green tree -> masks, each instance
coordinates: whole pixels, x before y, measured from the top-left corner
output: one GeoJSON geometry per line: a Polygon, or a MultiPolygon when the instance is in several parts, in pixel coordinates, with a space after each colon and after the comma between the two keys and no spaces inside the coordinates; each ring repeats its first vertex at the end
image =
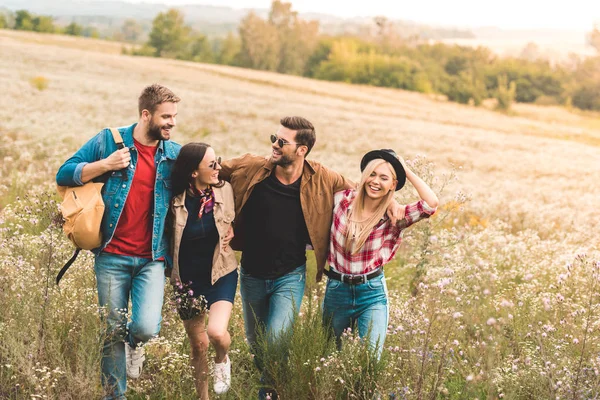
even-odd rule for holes
{"type": "Polygon", "coordinates": [[[75,36],[82,36],[83,32],[83,27],[75,22],[71,22],[70,24],[65,27],[64,32],[65,34],[75,36]]]}
{"type": "Polygon", "coordinates": [[[126,19],[121,27],[121,31],[122,39],[128,42],[134,42],[138,41],[141,37],[143,33],[143,29],[140,23],[133,19],[126,19]]]}
{"type": "Polygon", "coordinates": [[[502,75],[506,75],[509,82],[516,81],[516,101],[529,103],[534,102],[541,96],[546,96],[555,98],[558,102],[562,102],[565,92],[564,84],[567,80],[565,71],[558,66],[553,67],[548,61],[540,60],[533,62],[520,59],[509,58],[495,61],[492,65],[485,67],[486,85],[489,91],[492,92],[498,87],[498,77],[502,75]]]}
{"type": "Polygon", "coordinates": [[[590,85],[582,86],[578,87],[574,93],[572,100],[572,104],[577,107],[584,110],[600,110],[600,81],[590,85]]]}
{"type": "Polygon", "coordinates": [[[241,41],[240,58],[240,65],[245,67],[275,71],[279,67],[280,61],[280,45],[277,31],[275,27],[259,17],[255,13],[251,12],[246,17],[241,20],[238,28],[241,41]]]}
{"type": "Polygon", "coordinates": [[[351,82],[355,82],[357,69],[355,65],[360,56],[358,50],[359,44],[357,40],[345,38],[346,39],[338,39],[332,42],[330,50],[326,60],[319,63],[315,70],[314,77],[318,79],[351,82]]]}
{"type": "Polygon", "coordinates": [[[234,65],[237,63],[239,55],[241,48],[241,41],[237,36],[230,32],[224,39],[218,42],[217,60],[216,60],[219,64],[230,65],[234,65]]]}
{"type": "Polygon", "coordinates": [[[453,56],[445,63],[444,68],[446,72],[450,75],[459,75],[464,72],[469,70],[469,59],[464,55],[457,56],[453,56]]]}
{"type": "Polygon", "coordinates": [[[279,45],[279,64],[277,68],[277,72],[300,75],[304,72],[306,64],[317,45],[318,41],[318,37],[319,25],[317,21],[305,21],[299,18],[296,11],[292,11],[292,4],[277,0],[273,0],[269,16],[269,23],[276,29],[279,45]]]}
{"type": "Polygon", "coordinates": [[[211,44],[207,37],[201,34],[194,34],[189,38],[188,45],[186,51],[177,57],[197,62],[205,62],[209,63],[214,62],[214,55],[211,44]]]}
{"type": "Polygon", "coordinates": [[[56,29],[53,18],[50,16],[37,16],[32,19],[33,25],[33,30],[37,32],[46,33],[55,33],[56,29]]]}
{"type": "Polygon", "coordinates": [[[19,10],[15,12],[15,22],[14,29],[19,30],[27,30],[31,31],[34,27],[33,18],[29,12],[25,10],[19,10]]]}
{"type": "Polygon", "coordinates": [[[576,107],[586,110],[600,110],[600,56],[595,57],[591,57],[584,60],[578,65],[573,75],[573,80],[575,83],[572,89],[572,104],[576,107]]]}
{"type": "Polygon", "coordinates": [[[516,95],[517,86],[515,80],[509,83],[508,79],[506,75],[502,75],[498,77],[498,86],[494,96],[497,101],[497,109],[504,111],[508,111],[515,99],[516,95]]]}
{"type": "Polygon", "coordinates": [[[470,71],[464,71],[458,75],[450,76],[449,83],[443,92],[447,96],[449,100],[464,104],[472,103],[478,107],[487,96],[487,91],[483,80],[479,78],[478,74],[474,74],[470,71]]]}
{"type": "Polygon", "coordinates": [[[83,27],[82,36],[86,37],[95,38],[99,38],[100,36],[100,34],[96,28],[88,26],[84,28],[83,27]]]}
{"type": "Polygon", "coordinates": [[[327,60],[331,54],[333,39],[329,38],[320,39],[315,49],[311,54],[305,65],[304,75],[310,77],[315,77],[321,63],[327,60]]]}
{"type": "Polygon", "coordinates": [[[189,40],[190,28],[185,25],[184,17],[183,13],[176,9],[170,9],[166,12],[160,13],[155,17],[149,37],[148,45],[155,49],[155,56],[169,56],[174,57],[184,51],[189,40]]]}
{"type": "Polygon", "coordinates": [[[8,20],[7,16],[3,13],[0,13],[0,29],[4,29],[8,28],[8,20]]]}

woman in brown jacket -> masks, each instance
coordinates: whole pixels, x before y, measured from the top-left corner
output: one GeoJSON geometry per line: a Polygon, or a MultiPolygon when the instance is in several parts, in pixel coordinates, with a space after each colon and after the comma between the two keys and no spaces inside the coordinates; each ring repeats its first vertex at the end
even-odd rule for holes
{"type": "Polygon", "coordinates": [[[238,277],[236,257],[228,242],[233,238],[234,201],[233,193],[230,184],[219,180],[220,160],[209,145],[202,143],[190,143],[182,147],[172,172],[173,196],[169,210],[172,233],[173,265],[171,281],[178,296],[179,309],[191,346],[191,362],[198,396],[202,399],[208,399],[208,369],[207,350],[210,341],[216,350],[214,370],[214,389],[217,394],[225,393],[229,389],[231,380],[230,361],[227,355],[231,340],[227,329],[232,310],[238,277]],[[204,301],[207,308],[200,308],[201,312],[191,312],[187,304],[190,297],[204,301]],[[209,313],[208,327],[206,327],[207,309],[209,313]]]}

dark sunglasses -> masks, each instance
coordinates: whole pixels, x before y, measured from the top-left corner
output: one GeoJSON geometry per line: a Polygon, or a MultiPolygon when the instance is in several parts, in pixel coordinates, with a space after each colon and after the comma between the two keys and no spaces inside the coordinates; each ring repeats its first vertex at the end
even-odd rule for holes
{"type": "Polygon", "coordinates": [[[219,164],[220,166],[222,159],[221,157],[218,157],[216,160],[211,162],[208,166],[210,168],[214,170],[216,170],[219,164]]]}
{"type": "Polygon", "coordinates": [[[293,143],[285,141],[281,138],[279,138],[275,135],[273,133],[270,137],[271,143],[273,143],[277,142],[278,146],[281,148],[282,148],[286,145],[293,145],[291,144],[300,145],[297,143],[293,143]]]}

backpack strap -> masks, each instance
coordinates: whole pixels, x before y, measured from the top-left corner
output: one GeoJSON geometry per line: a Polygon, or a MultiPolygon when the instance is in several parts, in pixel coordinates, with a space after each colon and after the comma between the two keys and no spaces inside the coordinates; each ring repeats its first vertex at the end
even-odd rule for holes
{"type": "Polygon", "coordinates": [[[114,128],[110,128],[114,141],[116,144],[118,149],[121,149],[125,147],[123,141],[122,136],[118,130],[119,129],[114,128]]]}
{"type": "Polygon", "coordinates": [[[73,255],[61,269],[56,278],[56,284],[59,285],[60,280],[72,264],[75,261],[81,250],[82,249],[78,248],[75,250],[73,255]]]}
{"type": "MultiPolygon", "coordinates": [[[[114,142],[116,143],[118,149],[123,149],[125,146],[123,142],[122,136],[118,130],[119,129],[113,128],[109,128],[112,134],[114,142]]],[[[122,169],[122,171],[121,176],[124,181],[128,179],[127,174],[127,167],[126,167],[122,169]]]]}

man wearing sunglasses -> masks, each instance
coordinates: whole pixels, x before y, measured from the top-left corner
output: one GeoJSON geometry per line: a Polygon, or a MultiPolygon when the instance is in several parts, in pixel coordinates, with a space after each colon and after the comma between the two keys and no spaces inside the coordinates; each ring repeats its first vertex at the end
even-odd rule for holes
{"type": "MultiPolygon", "coordinates": [[[[308,245],[314,249],[317,265],[317,281],[321,280],[326,262],[329,243],[329,232],[332,221],[334,193],[355,187],[354,183],[317,162],[306,159],[316,141],[315,129],[311,122],[301,117],[284,117],[276,134],[270,136],[272,151],[270,159],[248,154],[222,163],[220,178],[230,182],[234,191],[236,211],[235,236],[231,244],[234,249],[242,251],[240,287],[242,299],[246,335],[251,347],[255,347],[258,328],[263,326],[270,338],[274,338],[289,327],[298,313],[304,292],[306,275],[306,250],[308,245]]],[[[402,208],[395,203],[391,214],[400,213],[402,208]]],[[[265,398],[264,390],[258,397],[265,398]]],[[[256,360],[260,369],[260,360],[256,360]]]]}

